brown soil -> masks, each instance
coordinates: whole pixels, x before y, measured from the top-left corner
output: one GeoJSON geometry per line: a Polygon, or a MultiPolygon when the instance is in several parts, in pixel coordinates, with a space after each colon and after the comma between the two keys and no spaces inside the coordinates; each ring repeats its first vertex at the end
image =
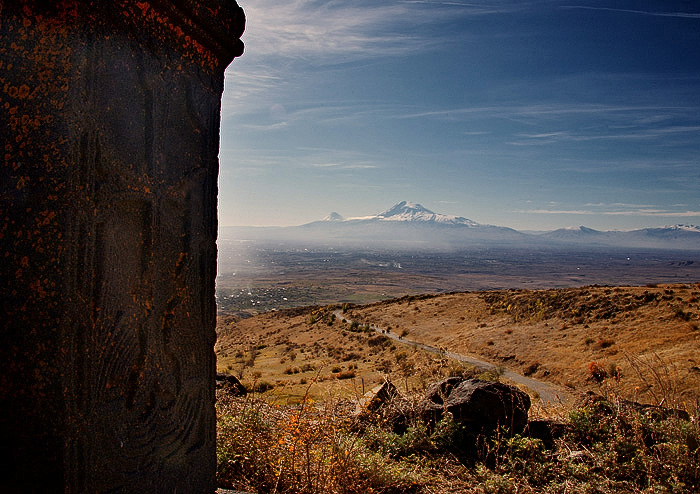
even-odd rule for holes
{"type": "MultiPolygon", "coordinates": [[[[348,318],[385,328],[408,339],[460,354],[473,355],[523,375],[564,386],[574,393],[603,392],[611,388],[624,397],[650,403],[664,403],[688,409],[695,407],[700,387],[700,284],[633,287],[592,286],[576,288],[541,290],[508,290],[413,296],[348,308],[348,318]]],[[[246,385],[261,380],[273,384],[280,397],[296,399],[317,379],[310,392],[320,397],[332,388],[357,395],[388,377],[408,388],[420,389],[436,376],[469,371],[443,357],[409,349],[369,332],[350,331],[349,325],[331,317],[332,309],[315,307],[268,313],[245,319],[228,316],[219,316],[217,349],[218,369],[241,376],[246,385]]]]}

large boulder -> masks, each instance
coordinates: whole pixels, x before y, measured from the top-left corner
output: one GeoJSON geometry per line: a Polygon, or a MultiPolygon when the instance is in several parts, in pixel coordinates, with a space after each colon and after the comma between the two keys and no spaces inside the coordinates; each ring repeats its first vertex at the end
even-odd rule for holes
{"type": "Polygon", "coordinates": [[[545,448],[550,450],[554,448],[556,440],[562,438],[567,432],[569,428],[566,422],[555,419],[542,418],[529,421],[525,432],[528,437],[540,440],[545,448]]]}
{"type": "Polygon", "coordinates": [[[375,424],[380,424],[389,428],[395,432],[401,434],[406,430],[414,415],[415,410],[410,401],[403,397],[391,381],[385,380],[383,384],[377,386],[365,394],[357,405],[355,413],[356,424],[359,429],[370,423],[375,424]]]}
{"type": "Polygon", "coordinates": [[[467,430],[473,434],[489,434],[502,426],[512,434],[523,432],[527,424],[530,405],[530,399],[528,395],[514,386],[499,382],[484,381],[477,379],[465,379],[452,377],[431,385],[426,392],[426,398],[425,413],[428,419],[435,422],[444,417],[445,413],[449,413],[455,421],[465,426],[467,430]]]}
{"type": "Polygon", "coordinates": [[[217,372],[216,377],[216,388],[227,391],[230,395],[235,396],[247,396],[247,391],[245,387],[235,376],[225,373],[217,372]]]}
{"type": "Polygon", "coordinates": [[[400,395],[394,384],[386,379],[383,384],[375,387],[364,395],[358,405],[358,411],[360,414],[368,412],[377,412],[384,408],[388,407],[393,400],[400,396],[400,395]]]}

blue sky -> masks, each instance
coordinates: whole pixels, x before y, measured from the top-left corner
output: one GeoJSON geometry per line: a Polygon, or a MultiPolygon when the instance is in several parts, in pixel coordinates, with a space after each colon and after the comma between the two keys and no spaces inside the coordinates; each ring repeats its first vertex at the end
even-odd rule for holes
{"type": "Polygon", "coordinates": [[[580,225],[603,230],[625,229],[681,223],[700,224],[700,1],[483,1],[382,1],[238,0],[246,13],[245,53],[227,68],[222,108],[219,191],[219,225],[296,225],[316,220],[335,210],[345,217],[375,214],[404,199],[419,203],[436,212],[464,216],[478,222],[532,231],[580,225]]]}

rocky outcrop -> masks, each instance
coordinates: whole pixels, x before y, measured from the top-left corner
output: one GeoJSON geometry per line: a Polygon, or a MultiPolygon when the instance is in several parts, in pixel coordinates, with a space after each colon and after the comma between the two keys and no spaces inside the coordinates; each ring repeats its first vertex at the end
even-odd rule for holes
{"type": "Polygon", "coordinates": [[[514,386],[499,382],[487,381],[476,379],[467,379],[452,377],[431,385],[426,392],[425,414],[433,422],[437,422],[447,413],[451,414],[454,420],[463,425],[474,435],[489,434],[501,427],[513,434],[520,433],[524,430],[528,420],[528,413],[531,403],[528,395],[514,386]]]}
{"type": "Polygon", "coordinates": [[[537,419],[529,420],[524,434],[534,439],[539,439],[542,443],[545,449],[554,449],[556,440],[562,438],[568,430],[568,427],[566,422],[556,419],[540,418],[542,419],[537,419]]]}
{"type": "Polygon", "coordinates": [[[486,437],[499,429],[510,434],[518,434],[524,431],[528,422],[528,413],[530,406],[530,399],[527,394],[515,387],[504,383],[457,377],[450,377],[429,386],[421,405],[401,396],[391,382],[387,381],[366,394],[358,405],[355,415],[359,430],[363,428],[363,424],[372,423],[387,427],[400,434],[406,431],[410,425],[424,420],[431,428],[447,416],[461,427],[462,439],[467,442],[466,446],[468,450],[477,439],[486,437]]]}
{"type": "Polygon", "coordinates": [[[229,394],[233,396],[247,396],[247,390],[245,387],[235,376],[228,374],[218,372],[216,376],[216,388],[218,389],[225,390],[229,394]]]}
{"type": "Polygon", "coordinates": [[[390,406],[396,400],[401,398],[399,393],[394,384],[390,380],[386,380],[380,385],[375,387],[364,395],[358,404],[356,412],[359,415],[375,413],[390,406]]]}
{"type": "Polygon", "coordinates": [[[213,492],[215,468],[215,361],[213,346],[215,338],[216,208],[220,104],[225,66],[242,51],[243,12],[230,0],[0,1],[0,134],[5,138],[0,183],[0,235],[2,322],[0,337],[0,447],[9,461],[3,481],[4,492],[213,492]]]}
{"type": "Polygon", "coordinates": [[[362,429],[364,425],[370,423],[386,427],[397,433],[402,434],[414,420],[417,410],[412,406],[411,401],[402,396],[391,381],[386,380],[381,385],[377,386],[365,394],[357,405],[355,412],[355,416],[357,428],[362,429]]]}

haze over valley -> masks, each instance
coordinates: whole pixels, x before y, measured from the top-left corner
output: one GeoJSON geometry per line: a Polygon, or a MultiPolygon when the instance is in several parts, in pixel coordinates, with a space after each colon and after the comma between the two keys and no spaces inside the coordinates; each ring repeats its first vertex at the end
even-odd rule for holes
{"type": "Polygon", "coordinates": [[[590,285],[642,285],[650,283],[694,282],[700,279],[700,228],[688,224],[628,231],[603,232],[583,227],[536,233],[521,232],[510,228],[482,224],[464,217],[439,214],[415,203],[403,201],[376,215],[359,218],[345,218],[334,212],[322,220],[294,227],[221,227],[219,234],[217,299],[220,310],[260,312],[288,307],[339,302],[370,302],[410,294],[516,288],[551,288],[590,285]]]}

